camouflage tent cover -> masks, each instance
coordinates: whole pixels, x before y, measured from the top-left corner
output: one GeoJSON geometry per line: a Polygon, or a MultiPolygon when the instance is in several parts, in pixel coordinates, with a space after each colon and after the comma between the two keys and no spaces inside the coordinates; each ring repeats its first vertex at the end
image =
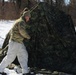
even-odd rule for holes
{"type": "Polygon", "coordinates": [[[26,29],[29,34],[30,34],[31,38],[30,40],[25,40],[24,44],[27,46],[27,49],[29,53],[29,66],[33,67],[44,68],[52,70],[64,71],[65,72],[72,73],[76,73],[76,38],[74,26],[72,20],[70,16],[62,11],[61,11],[54,7],[49,5],[46,3],[40,3],[32,12],[31,14],[32,16],[30,23],[29,24],[28,22],[29,26],[26,26],[26,29]]]}

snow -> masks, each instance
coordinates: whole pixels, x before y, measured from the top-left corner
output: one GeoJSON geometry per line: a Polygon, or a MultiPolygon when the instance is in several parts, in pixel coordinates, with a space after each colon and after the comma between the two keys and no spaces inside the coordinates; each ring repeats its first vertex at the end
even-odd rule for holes
{"type": "Polygon", "coordinates": [[[5,68],[4,72],[8,74],[6,75],[22,75],[22,73],[19,73],[19,74],[13,69],[11,70],[7,68],[5,68]]]}
{"type": "Polygon", "coordinates": [[[4,40],[6,36],[6,35],[12,27],[13,26],[13,22],[15,21],[9,21],[11,20],[5,21],[1,20],[0,23],[0,48],[1,48],[4,40]]]}

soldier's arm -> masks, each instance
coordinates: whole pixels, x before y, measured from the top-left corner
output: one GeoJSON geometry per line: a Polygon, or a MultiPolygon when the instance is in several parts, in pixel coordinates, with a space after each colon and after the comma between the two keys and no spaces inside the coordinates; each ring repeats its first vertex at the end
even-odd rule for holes
{"type": "Polygon", "coordinates": [[[28,33],[26,31],[24,27],[23,23],[22,23],[18,25],[19,32],[21,36],[27,39],[30,39],[30,37],[28,33]]]}

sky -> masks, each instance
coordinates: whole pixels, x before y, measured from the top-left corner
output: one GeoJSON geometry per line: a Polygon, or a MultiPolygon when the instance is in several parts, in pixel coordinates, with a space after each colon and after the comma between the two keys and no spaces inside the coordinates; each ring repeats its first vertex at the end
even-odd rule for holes
{"type": "Polygon", "coordinates": [[[70,0],[65,0],[65,4],[68,5],[70,2],[70,0]]]}
{"type": "Polygon", "coordinates": [[[7,1],[9,0],[4,0],[7,1]]]}

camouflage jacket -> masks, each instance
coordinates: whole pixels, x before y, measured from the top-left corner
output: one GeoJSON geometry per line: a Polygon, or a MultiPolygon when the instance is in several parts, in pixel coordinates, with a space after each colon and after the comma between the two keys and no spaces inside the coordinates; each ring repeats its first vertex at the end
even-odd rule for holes
{"type": "Polygon", "coordinates": [[[17,20],[16,21],[13,26],[10,33],[10,39],[17,42],[22,43],[24,38],[26,39],[30,39],[30,37],[26,31],[25,29],[26,25],[25,21],[21,18],[20,18],[17,20]]]}

